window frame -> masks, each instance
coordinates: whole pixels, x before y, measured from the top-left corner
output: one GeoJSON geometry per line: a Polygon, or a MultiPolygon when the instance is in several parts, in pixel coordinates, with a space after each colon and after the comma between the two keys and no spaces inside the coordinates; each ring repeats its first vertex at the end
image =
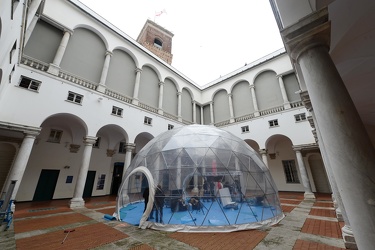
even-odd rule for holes
{"type": "Polygon", "coordinates": [[[54,129],[50,129],[50,132],[48,137],[47,142],[54,143],[60,143],[61,141],[61,137],[62,139],[63,132],[62,130],[54,129]],[[53,136],[51,136],[52,134],[53,132],[53,136]]]}
{"type": "Polygon", "coordinates": [[[144,124],[147,125],[152,126],[152,118],[145,116],[144,119],[144,124]]]}
{"type": "Polygon", "coordinates": [[[294,114],[295,122],[300,122],[305,121],[307,120],[306,113],[300,113],[295,115],[294,114]]]}
{"type": "Polygon", "coordinates": [[[115,106],[112,106],[112,110],[111,114],[115,116],[122,117],[123,115],[123,109],[119,107],[115,106]]]}
{"type": "Polygon", "coordinates": [[[250,132],[249,129],[249,125],[245,125],[247,126],[242,126],[241,128],[241,132],[244,133],[249,133],[250,132]]]}
{"type": "MultiPolygon", "coordinates": [[[[19,81],[18,86],[18,87],[29,90],[30,91],[38,92],[42,82],[22,75],[19,81]],[[23,80],[27,80],[28,81],[27,83],[23,80]]],[[[13,74],[13,69],[12,72],[13,74]]]]}
{"type": "Polygon", "coordinates": [[[270,128],[277,127],[279,126],[278,119],[272,119],[274,120],[270,120],[268,121],[269,125],[270,128]]]}
{"type": "Polygon", "coordinates": [[[283,170],[285,178],[286,184],[300,184],[299,176],[295,162],[295,160],[282,160],[283,170]]]}
{"type": "Polygon", "coordinates": [[[83,101],[83,98],[84,96],[80,94],[70,91],[68,91],[68,96],[66,100],[67,101],[71,103],[72,103],[76,104],[81,105],[83,101]],[[70,95],[74,95],[73,96],[72,100],[68,99],[70,98],[70,95]],[[77,97],[81,98],[80,99],[79,102],[77,102],[77,97]]]}
{"type": "Polygon", "coordinates": [[[174,125],[170,124],[168,124],[168,130],[172,130],[174,127],[174,125]]]}

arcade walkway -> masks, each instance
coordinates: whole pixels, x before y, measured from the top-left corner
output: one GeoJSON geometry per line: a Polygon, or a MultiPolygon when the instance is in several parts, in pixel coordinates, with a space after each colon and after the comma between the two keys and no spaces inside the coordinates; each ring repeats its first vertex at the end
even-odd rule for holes
{"type": "Polygon", "coordinates": [[[46,202],[25,202],[16,204],[17,208],[14,217],[14,222],[8,231],[0,231],[0,249],[38,250],[47,249],[124,249],[138,250],[159,249],[218,249],[222,250],[231,249],[256,249],[260,250],[267,249],[323,249],[328,250],[345,249],[341,234],[342,223],[337,221],[330,194],[316,194],[316,202],[303,201],[303,193],[279,192],[283,210],[286,216],[278,225],[262,230],[255,230],[226,233],[191,233],[163,232],[151,230],[143,230],[119,221],[107,221],[103,219],[104,214],[113,214],[115,207],[115,196],[109,196],[86,199],[86,208],[73,210],[68,207],[68,200],[57,200],[46,202]],[[64,230],[75,230],[67,235],[64,230]],[[61,244],[65,237],[65,242],[61,244]]]}

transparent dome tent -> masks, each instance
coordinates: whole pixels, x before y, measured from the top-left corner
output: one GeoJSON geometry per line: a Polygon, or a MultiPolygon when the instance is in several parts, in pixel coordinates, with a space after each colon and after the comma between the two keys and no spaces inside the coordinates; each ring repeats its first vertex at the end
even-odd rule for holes
{"type": "Polygon", "coordinates": [[[257,153],[241,139],[230,133],[212,126],[198,125],[189,125],[167,131],[152,139],[134,158],[124,174],[123,181],[118,192],[116,214],[117,219],[144,228],[150,228],[167,231],[206,232],[218,232],[233,231],[257,228],[278,223],[285,216],[282,212],[278,195],[278,191],[269,171],[257,153]]]}

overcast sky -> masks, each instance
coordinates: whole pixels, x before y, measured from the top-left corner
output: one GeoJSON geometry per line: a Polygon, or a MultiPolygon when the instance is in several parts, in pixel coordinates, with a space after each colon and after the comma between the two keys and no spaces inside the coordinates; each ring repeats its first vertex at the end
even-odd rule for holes
{"type": "Polygon", "coordinates": [[[199,85],[204,85],[241,67],[283,47],[282,41],[268,0],[192,0],[186,1],[178,0],[79,0],[84,4],[114,25],[136,40],[147,19],[151,19],[173,33],[172,51],[173,57],[172,66],[199,85]],[[159,16],[154,15],[162,11],[166,11],[159,16]]]}

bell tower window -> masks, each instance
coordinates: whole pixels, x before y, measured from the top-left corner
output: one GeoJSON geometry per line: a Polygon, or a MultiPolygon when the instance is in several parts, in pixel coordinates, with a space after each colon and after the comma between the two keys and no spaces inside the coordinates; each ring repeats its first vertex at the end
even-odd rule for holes
{"type": "Polygon", "coordinates": [[[158,47],[158,48],[162,49],[162,41],[156,38],[154,40],[154,46],[158,47]]]}

